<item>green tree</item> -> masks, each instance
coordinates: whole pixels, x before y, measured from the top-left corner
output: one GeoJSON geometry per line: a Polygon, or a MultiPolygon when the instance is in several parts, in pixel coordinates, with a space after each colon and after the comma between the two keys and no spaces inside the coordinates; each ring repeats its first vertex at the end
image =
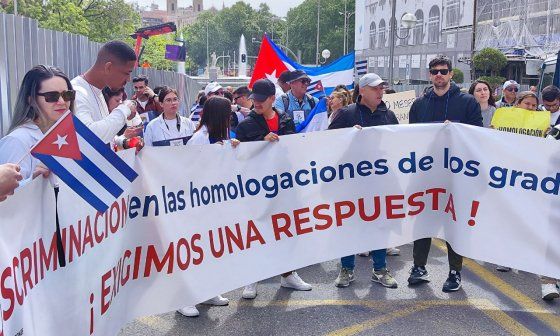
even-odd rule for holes
{"type": "Polygon", "coordinates": [[[457,68],[453,68],[453,80],[455,83],[459,83],[459,84],[464,82],[464,72],[457,68]]]}
{"type": "MultiPolygon", "coordinates": [[[[88,36],[92,41],[105,42],[112,39],[121,39],[134,32],[136,27],[140,26],[141,21],[140,16],[131,5],[122,0],[18,0],[18,14],[38,20],[40,27],[60,31],[68,32],[88,36]]],[[[9,13],[13,13],[13,2],[4,9],[9,13]]]]}
{"type": "Polygon", "coordinates": [[[500,51],[496,49],[492,48],[484,48],[476,54],[473,58],[473,64],[476,71],[478,71],[484,75],[497,76],[502,69],[507,65],[507,59],[504,54],[500,51]]]}
{"type": "Polygon", "coordinates": [[[165,34],[151,37],[143,42],[144,50],[140,62],[147,60],[151,67],[156,69],[173,71],[176,70],[176,62],[170,61],[165,59],[165,46],[168,44],[174,44],[174,34],[165,34]]]}

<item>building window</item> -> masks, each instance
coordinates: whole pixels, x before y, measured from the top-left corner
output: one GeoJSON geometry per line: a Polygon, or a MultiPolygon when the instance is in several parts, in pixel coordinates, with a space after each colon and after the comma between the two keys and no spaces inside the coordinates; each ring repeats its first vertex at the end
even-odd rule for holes
{"type": "Polygon", "coordinates": [[[439,8],[435,5],[430,9],[429,13],[428,26],[428,43],[438,43],[440,39],[440,12],[439,8]]]}
{"type": "Polygon", "coordinates": [[[199,3],[197,6],[198,11],[200,12],[201,10],[201,6],[199,3]]]}
{"type": "Polygon", "coordinates": [[[374,49],[376,48],[377,40],[377,33],[376,26],[375,22],[372,22],[370,26],[370,49],[374,49]]]}
{"type": "Polygon", "coordinates": [[[401,46],[405,46],[409,45],[410,37],[412,33],[413,30],[410,30],[403,27],[400,27],[399,30],[399,36],[401,37],[405,37],[406,35],[406,38],[400,39],[399,37],[399,45],[401,46]]]}
{"type": "Polygon", "coordinates": [[[414,28],[413,33],[413,43],[414,45],[418,45],[422,44],[423,40],[423,30],[424,24],[423,11],[421,10],[417,10],[415,14],[416,18],[417,18],[417,22],[414,28]]]}
{"type": "Polygon", "coordinates": [[[171,5],[171,11],[174,12],[175,10],[175,6],[173,2],[171,5]]]}
{"type": "Polygon", "coordinates": [[[458,26],[460,22],[460,0],[447,0],[446,13],[446,27],[451,27],[458,26]]]}
{"type": "MultiPolygon", "coordinates": [[[[387,35],[386,39],[389,46],[389,43],[391,43],[391,39],[393,32],[393,30],[395,26],[395,20],[392,19],[392,17],[389,21],[389,25],[387,27],[387,35]]],[[[395,44],[396,46],[396,43],[395,44]]]]}
{"type": "Polygon", "coordinates": [[[379,41],[378,48],[384,48],[386,45],[386,39],[385,30],[386,28],[384,19],[382,19],[379,24],[379,41]]]}

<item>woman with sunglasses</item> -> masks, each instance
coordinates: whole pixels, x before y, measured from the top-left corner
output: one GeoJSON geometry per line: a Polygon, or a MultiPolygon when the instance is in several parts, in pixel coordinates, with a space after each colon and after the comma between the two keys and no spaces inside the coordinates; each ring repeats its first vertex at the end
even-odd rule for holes
{"type": "Polygon", "coordinates": [[[481,108],[481,112],[483,119],[483,127],[489,128],[490,126],[493,115],[496,109],[496,104],[493,97],[491,88],[489,83],[483,80],[475,80],[470,87],[468,93],[474,96],[481,108]]]}
{"type": "Polygon", "coordinates": [[[190,119],[180,116],[178,112],[180,101],[177,90],[164,85],[159,93],[159,101],[162,107],[163,111],[160,115],[148,124],[144,133],[144,141],[147,146],[174,146],[185,145],[192,135],[195,129],[194,123],[190,119]]]}
{"type": "Polygon", "coordinates": [[[7,135],[0,140],[0,163],[15,163],[21,166],[20,172],[24,179],[33,178],[40,174],[48,175],[48,171],[44,166],[40,165],[40,161],[29,154],[31,148],[43,137],[45,132],[58,121],[61,116],[69,110],[73,112],[73,102],[75,98],[75,93],[67,76],[60,70],[54,67],[39,64],[27,72],[22,81],[13,112],[11,124],[7,135]]]}

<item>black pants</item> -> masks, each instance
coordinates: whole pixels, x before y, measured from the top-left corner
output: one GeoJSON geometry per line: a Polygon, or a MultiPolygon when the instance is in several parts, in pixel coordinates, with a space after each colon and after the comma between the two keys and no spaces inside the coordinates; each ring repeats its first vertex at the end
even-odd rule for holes
{"type": "MultiPolygon", "coordinates": [[[[427,263],[428,255],[430,250],[431,244],[431,238],[422,238],[424,239],[415,240],[413,247],[413,257],[415,265],[425,267],[427,263]]],[[[448,251],[448,258],[450,270],[454,270],[460,272],[462,269],[463,257],[455,252],[452,248],[449,243],[446,243],[448,251]]]]}

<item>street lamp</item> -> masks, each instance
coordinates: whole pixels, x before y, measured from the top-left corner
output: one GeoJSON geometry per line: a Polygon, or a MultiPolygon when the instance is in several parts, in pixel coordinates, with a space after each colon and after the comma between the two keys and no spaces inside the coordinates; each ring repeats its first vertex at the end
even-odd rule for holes
{"type": "Polygon", "coordinates": [[[412,28],[416,25],[417,19],[414,14],[409,13],[405,13],[401,18],[401,27],[406,29],[405,36],[399,36],[397,31],[395,13],[396,15],[396,1],[393,1],[392,9],[392,13],[390,21],[390,29],[391,33],[390,38],[389,72],[388,81],[391,85],[393,84],[394,60],[395,37],[401,39],[406,39],[409,35],[411,27],[412,28]]]}
{"type": "Polygon", "coordinates": [[[343,54],[346,54],[348,51],[348,38],[349,34],[348,29],[348,22],[350,18],[356,12],[348,12],[347,9],[347,1],[345,0],[344,3],[344,12],[339,12],[339,14],[344,16],[344,21],[343,40],[344,38],[343,45],[343,54]]]}
{"type": "Polygon", "coordinates": [[[317,27],[316,46],[316,64],[318,67],[319,61],[319,46],[320,28],[320,0],[318,0],[317,7],[317,27]]]}
{"type": "Polygon", "coordinates": [[[326,49],[324,49],[321,53],[321,55],[323,59],[323,61],[322,62],[319,58],[319,63],[322,64],[326,63],[327,59],[330,58],[331,54],[330,50],[326,49]]]}

